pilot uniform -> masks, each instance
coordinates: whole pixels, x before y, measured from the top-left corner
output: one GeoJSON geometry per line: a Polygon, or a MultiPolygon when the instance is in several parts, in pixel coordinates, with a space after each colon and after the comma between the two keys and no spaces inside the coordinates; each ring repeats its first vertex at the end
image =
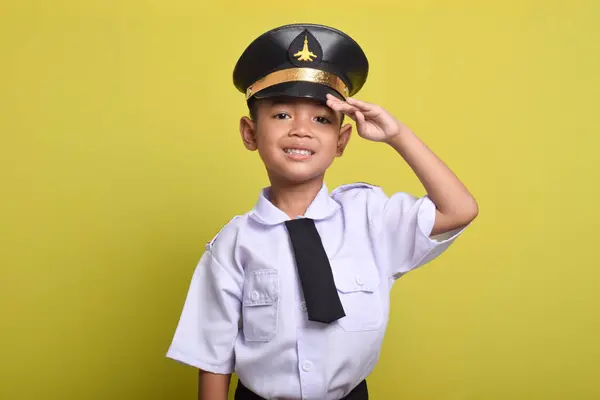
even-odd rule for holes
{"type": "MultiPolygon", "coordinates": [[[[439,256],[462,232],[457,230],[440,237],[430,237],[437,208],[427,196],[417,198],[403,192],[387,196],[381,188],[364,182],[340,186],[330,192],[324,184],[304,215],[293,219],[271,203],[269,188],[263,188],[252,211],[231,220],[207,245],[193,276],[177,329],[167,355],[171,358],[209,372],[225,374],[236,373],[239,379],[235,398],[239,400],[282,399],[340,399],[363,400],[368,398],[366,379],[377,363],[388,320],[391,287],[399,277],[439,256]]],[[[234,70],[234,83],[250,103],[253,99],[272,96],[308,97],[323,100],[328,92],[342,99],[357,92],[367,79],[368,63],[363,51],[349,36],[333,28],[310,24],[294,24],[277,28],[259,36],[244,52],[234,70]]]]}

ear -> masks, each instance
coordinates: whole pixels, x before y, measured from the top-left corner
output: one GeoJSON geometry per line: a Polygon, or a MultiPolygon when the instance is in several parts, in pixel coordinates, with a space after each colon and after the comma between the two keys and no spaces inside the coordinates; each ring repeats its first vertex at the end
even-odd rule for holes
{"type": "Polygon", "coordinates": [[[256,122],[245,116],[240,119],[239,129],[241,137],[243,142],[245,146],[248,150],[253,151],[257,150],[256,135],[256,122]]]}
{"type": "Polygon", "coordinates": [[[340,128],[340,131],[338,139],[336,155],[337,157],[341,157],[347,145],[351,135],[352,129],[352,125],[350,124],[346,124],[340,128]]]}

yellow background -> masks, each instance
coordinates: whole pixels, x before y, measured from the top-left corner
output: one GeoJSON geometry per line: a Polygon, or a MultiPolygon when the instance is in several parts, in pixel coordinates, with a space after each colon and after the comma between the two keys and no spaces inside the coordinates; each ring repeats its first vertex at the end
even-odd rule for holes
{"type": "MultiPolygon", "coordinates": [[[[380,1],[204,2],[200,0],[57,1],[3,0],[0,4],[0,244],[0,399],[194,399],[197,372],[165,358],[193,270],[207,241],[234,215],[249,211],[266,180],[257,154],[244,151],[237,132],[238,118],[246,112],[243,99],[231,84],[232,67],[249,40],[276,25],[306,21],[333,25],[351,34],[362,44],[371,62],[371,75],[359,98],[383,105],[411,127],[465,182],[480,202],[480,218],[442,258],[400,280],[394,288],[391,320],[380,362],[369,382],[373,399],[597,399],[600,352],[598,226],[600,64],[600,4],[593,1],[380,1]]],[[[402,190],[421,196],[423,189],[402,160],[390,148],[353,137],[347,154],[333,166],[327,182],[330,188],[353,180],[382,185],[388,193],[402,190]]]]}

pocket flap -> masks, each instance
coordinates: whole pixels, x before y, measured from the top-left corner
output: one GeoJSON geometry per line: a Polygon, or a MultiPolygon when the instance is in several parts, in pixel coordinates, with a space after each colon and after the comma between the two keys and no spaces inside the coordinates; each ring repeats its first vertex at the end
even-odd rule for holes
{"type": "Polygon", "coordinates": [[[251,272],[244,282],[244,291],[243,304],[246,306],[258,306],[274,304],[278,299],[279,286],[278,275],[278,271],[273,269],[264,269],[251,272]]]}
{"type": "Polygon", "coordinates": [[[376,290],[380,282],[379,274],[377,269],[371,260],[348,258],[332,260],[332,266],[335,284],[338,290],[343,293],[360,292],[372,292],[376,290]]]}

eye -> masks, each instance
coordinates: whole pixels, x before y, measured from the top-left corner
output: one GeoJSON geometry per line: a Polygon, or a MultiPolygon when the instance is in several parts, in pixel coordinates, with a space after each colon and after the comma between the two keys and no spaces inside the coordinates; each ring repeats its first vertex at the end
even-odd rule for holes
{"type": "Polygon", "coordinates": [[[328,118],[321,116],[317,117],[315,119],[318,123],[325,124],[329,124],[330,122],[328,118]]]}
{"type": "Polygon", "coordinates": [[[273,116],[276,119],[286,119],[290,118],[289,114],[288,114],[284,112],[280,112],[282,113],[278,113],[273,116]]]}

